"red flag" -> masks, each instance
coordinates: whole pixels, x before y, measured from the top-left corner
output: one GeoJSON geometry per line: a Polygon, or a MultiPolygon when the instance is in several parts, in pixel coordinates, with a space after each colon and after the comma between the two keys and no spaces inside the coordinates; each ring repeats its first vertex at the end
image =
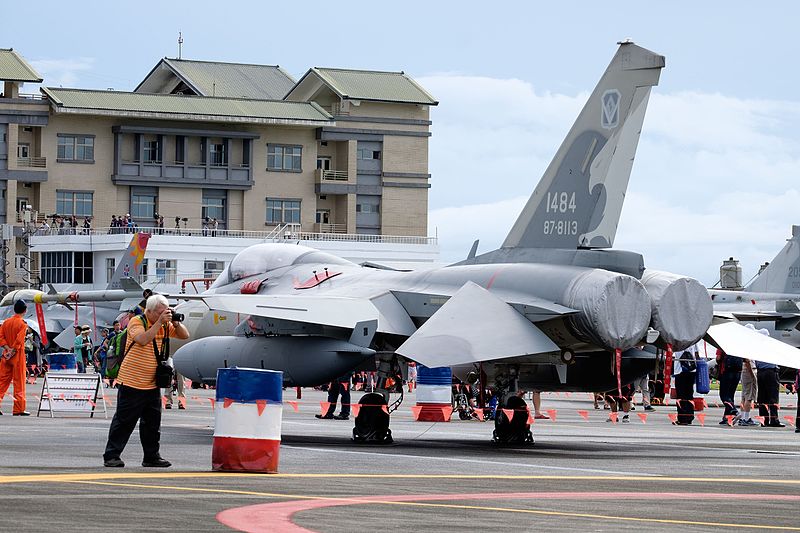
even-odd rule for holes
{"type": "Polygon", "coordinates": [[[211,407],[212,410],[216,409],[215,408],[215,399],[213,398],[206,398],[209,400],[211,407]]]}
{"type": "Polygon", "coordinates": [[[610,412],[609,419],[613,422],[611,423],[617,424],[618,420],[618,415],[616,412],[612,412],[611,414],[610,412]]]}
{"type": "Polygon", "coordinates": [[[555,423],[556,421],[557,410],[555,409],[548,409],[547,412],[552,422],[555,423]]]}
{"type": "Polygon", "coordinates": [[[387,414],[389,414],[388,407],[387,405],[381,405],[383,411],[387,414]]]}
{"type": "Polygon", "coordinates": [[[90,405],[94,408],[96,407],[96,405],[94,401],[90,399],[91,400],[88,400],[90,405]]]}
{"type": "Polygon", "coordinates": [[[502,409],[502,411],[505,415],[507,419],[507,420],[511,421],[513,419],[514,415],[514,410],[512,409],[502,409]]]}
{"type": "Polygon", "coordinates": [[[527,424],[529,425],[533,425],[534,423],[534,418],[528,409],[528,415],[527,424]]]}
{"type": "Polygon", "coordinates": [[[451,418],[453,411],[452,407],[441,407],[443,419],[445,421],[449,420],[451,418]]]}
{"type": "Polygon", "coordinates": [[[761,425],[764,425],[765,421],[765,417],[763,416],[754,416],[753,418],[757,420],[761,425]]]}
{"type": "Polygon", "coordinates": [[[39,327],[40,335],[41,342],[42,346],[47,347],[49,342],[47,335],[44,314],[43,309],[41,303],[35,303],[35,310],[37,317],[39,327]]]}
{"type": "Polygon", "coordinates": [[[643,424],[646,424],[648,415],[646,414],[648,413],[637,413],[638,416],[641,420],[643,424]]]}
{"type": "Polygon", "coordinates": [[[162,394],[161,398],[162,404],[162,408],[166,408],[167,403],[167,399],[165,395],[164,397],[162,394]]]}
{"type": "Polygon", "coordinates": [[[578,414],[586,421],[588,421],[589,420],[588,411],[584,410],[577,410],[578,414]]]}
{"type": "Polygon", "coordinates": [[[794,418],[796,417],[790,416],[784,416],[784,418],[787,422],[788,425],[793,427],[794,425],[794,418]]]}
{"type": "Polygon", "coordinates": [[[298,402],[296,401],[286,401],[293,409],[295,412],[299,412],[298,402]]]}
{"type": "Polygon", "coordinates": [[[676,423],[677,421],[677,414],[675,413],[668,413],[668,416],[672,423],[676,423]]]}
{"type": "Polygon", "coordinates": [[[325,416],[328,412],[331,406],[331,402],[320,401],[320,407],[322,416],[325,416]]]}
{"type": "Polygon", "coordinates": [[[698,419],[702,427],[703,425],[704,427],[704,422],[706,417],[706,413],[696,413],[696,415],[695,415],[698,419]]]}
{"type": "Polygon", "coordinates": [[[258,411],[258,415],[261,416],[267,404],[267,400],[256,400],[257,409],[258,411]]]}
{"type": "Polygon", "coordinates": [[[415,405],[417,406],[411,406],[411,409],[414,420],[417,421],[419,420],[420,414],[423,407],[419,405],[415,405]]]}
{"type": "Polygon", "coordinates": [[[186,406],[186,398],[182,396],[178,396],[178,400],[179,404],[183,406],[185,410],[186,406]]]}
{"type": "Polygon", "coordinates": [[[235,402],[233,401],[235,400],[228,398],[224,398],[223,404],[223,408],[226,409],[235,402]]]}
{"type": "Polygon", "coordinates": [[[728,425],[732,427],[733,425],[733,423],[734,415],[728,415],[724,417],[727,421],[728,425]]]}
{"type": "Polygon", "coordinates": [[[672,344],[667,344],[667,348],[665,356],[664,375],[664,386],[665,390],[669,390],[671,387],[671,375],[673,364],[673,355],[672,344]]]}
{"type": "Polygon", "coordinates": [[[361,406],[361,405],[357,403],[355,404],[351,404],[351,410],[354,417],[357,417],[361,406]]]}

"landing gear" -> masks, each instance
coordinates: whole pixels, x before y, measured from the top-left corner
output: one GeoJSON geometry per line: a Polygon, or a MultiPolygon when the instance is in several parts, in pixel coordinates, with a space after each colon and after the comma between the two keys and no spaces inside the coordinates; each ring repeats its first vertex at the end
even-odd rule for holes
{"type": "Polygon", "coordinates": [[[382,394],[376,393],[366,393],[359,401],[359,409],[358,414],[355,419],[355,426],[353,430],[353,441],[361,443],[390,444],[393,442],[391,430],[389,428],[390,417],[388,413],[388,406],[386,400],[382,394]]]}
{"type": "Polygon", "coordinates": [[[532,445],[534,441],[528,421],[530,414],[528,408],[524,399],[512,394],[507,400],[503,409],[498,409],[495,419],[495,428],[493,432],[492,442],[499,444],[521,444],[532,445]],[[510,421],[506,414],[507,410],[513,410],[510,421]]]}

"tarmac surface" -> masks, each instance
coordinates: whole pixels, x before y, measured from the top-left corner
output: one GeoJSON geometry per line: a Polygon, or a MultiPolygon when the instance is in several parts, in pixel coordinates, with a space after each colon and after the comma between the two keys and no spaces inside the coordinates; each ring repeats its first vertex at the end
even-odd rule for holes
{"type": "MultiPolygon", "coordinates": [[[[362,530],[429,531],[619,531],[800,530],[800,436],[792,428],[743,428],[718,425],[722,410],[713,406],[705,410],[705,425],[678,427],[670,424],[674,406],[658,406],[656,412],[633,411],[630,424],[605,422],[609,411],[594,410],[588,394],[543,393],[543,408],[552,418],[534,422],[534,446],[499,447],[490,443],[493,422],[451,420],[448,424],[413,421],[413,393],[392,416],[393,445],[359,445],[350,441],[353,421],[315,420],[326,393],[305,388],[296,408],[284,402],[279,475],[211,473],[213,415],[210,390],[188,390],[187,409],[163,411],[162,455],[173,463],[172,469],[141,468],[141,448],[135,431],[122,458],[128,463],[124,469],[103,468],[101,458],[113,409],[104,417],[11,417],[11,397],[3,400],[0,421],[0,531],[275,531],[349,532],[362,530]]],[[[29,409],[35,416],[43,381],[28,386],[29,409]]],[[[793,416],[797,397],[782,395],[782,416],[793,416]]],[[[295,400],[295,391],[287,388],[283,400],[295,400]]]]}

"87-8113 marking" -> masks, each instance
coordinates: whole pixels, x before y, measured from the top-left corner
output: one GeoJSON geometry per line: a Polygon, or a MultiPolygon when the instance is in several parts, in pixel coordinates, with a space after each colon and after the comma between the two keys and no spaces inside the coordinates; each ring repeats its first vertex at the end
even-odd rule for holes
{"type": "Polygon", "coordinates": [[[545,235],[577,235],[578,231],[578,225],[576,220],[545,220],[543,229],[545,235]]]}

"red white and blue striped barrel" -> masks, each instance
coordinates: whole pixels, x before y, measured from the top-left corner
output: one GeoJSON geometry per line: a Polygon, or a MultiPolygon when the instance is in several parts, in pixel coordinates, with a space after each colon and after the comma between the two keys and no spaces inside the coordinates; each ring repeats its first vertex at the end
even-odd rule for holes
{"type": "Polygon", "coordinates": [[[219,369],[217,374],[215,420],[212,456],[212,468],[216,471],[235,471],[269,473],[277,473],[281,433],[283,372],[235,367],[219,369]]]}
{"type": "Polygon", "coordinates": [[[416,393],[416,405],[421,407],[417,421],[449,421],[452,392],[452,370],[448,367],[438,367],[430,368],[419,364],[418,369],[416,393]]]}

